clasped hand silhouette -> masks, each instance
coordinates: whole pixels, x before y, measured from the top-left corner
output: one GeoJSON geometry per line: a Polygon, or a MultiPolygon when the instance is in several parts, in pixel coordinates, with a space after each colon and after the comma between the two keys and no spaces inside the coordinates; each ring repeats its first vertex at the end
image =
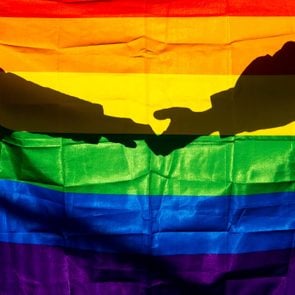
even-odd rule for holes
{"type": "Polygon", "coordinates": [[[130,147],[135,147],[138,139],[145,140],[150,149],[156,154],[167,155],[176,149],[184,147],[201,135],[207,135],[217,131],[223,136],[233,135],[245,131],[251,131],[276,127],[285,125],[295,120],[295,42],[290,41],[272,56],[268,55],[258,58],[251,62],[241,75],[233,88],[211,95],[212,108],[202,112],[194,112],[190,109],[177,107],[156,111],[154,114],[155,118],[160,120],[169,118],[171,122],[166,131],[161,135],[155,135],[149,125],[136,123],[130,119],[113,117],[105,115],[102,106],[35,84],[11,73],[0,72],[0,123],[2,127],[3,134],[17,130],[47,133],[53,136],[63,136],[86,141],[92,143],[98,143],[101,136],[106,136],[111,142],[118,142],[130,147]]]}

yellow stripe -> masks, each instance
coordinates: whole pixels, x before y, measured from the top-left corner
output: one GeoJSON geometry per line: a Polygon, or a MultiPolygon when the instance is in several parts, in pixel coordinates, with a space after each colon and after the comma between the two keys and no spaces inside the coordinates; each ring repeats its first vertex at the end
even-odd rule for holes
{"type": "MultiPolygon", "coordinates": [[[[226,90],[234,86],[239,76],[237,75],[181,75],[169,74],[165,75],[161,74],[112,74],[82,73],[49,72],[45,73],[27,72],[16,72],[17,75],[43,86],[49,87],[62,92],[85,100],[103,105],[106,114],[117,117],[123,117],[130,118],[139,123],[150,124],[156,133],[160,133],[165,130],[170,120],[163,121],[159,121],[153,118],[154,111],[176,106],[181,107],[188,107],[195,111],[202,111],[211,108],[211,103],[210,96],[221,91],[226,90]]],[[[264,130],[260,130],[250,133],[260,135],[295,135],[294,123],[286,126],[264,130]]]]}
{"type": "Polygon", "coordinates": [[[0,18],[0,46],[1,66],[7,71],[54,71],[77,72],[148,73],[210,74],[240,74],[249,63],[258,56],[275,53],[287,40],[295,40],[295,17],[222,17],[200,18],[150,18],[125,18],[49,19],[39,18],[0,18]]]}

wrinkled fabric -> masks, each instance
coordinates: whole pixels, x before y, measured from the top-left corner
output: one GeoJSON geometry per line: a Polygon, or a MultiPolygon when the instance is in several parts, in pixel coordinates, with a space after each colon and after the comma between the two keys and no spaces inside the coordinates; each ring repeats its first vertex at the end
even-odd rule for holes
{"type": "Polygon", "coordinates": [[[30,0],[29,2],[25,0],[10,0],[1,3],[0,9],[3,16],[11,16],[26,17],[30,16],[37,17],[93,17],[98,16],[102,17],[119,16],[153,16],[162,17],[179,16],[194,17],[198,16],[207,17],[212,16],[235,15],[247,16],[252,15],[273,16],[286,15],[291,16],[295,14],[295,6],[293,1],[285,1],[283,6],[279,0],[262,0],[258,2],[251,2],[244,0],[212,0],[208,3],[201,0],[172,0],[174,1],[160,0],[139,1],[133,0],[114,0],[110,1],[106,0],[56,0],[50,1],[30,0]]]}
{"type": "Polygon", "coordinates": [[[295,165],[294,137],[272,136],[235,136],[220,138],[216,136],[208,136],[200,137],[185,148],[176,150],[165,157],[156,155],[152,152],[144,141],[140,140],[136,141],[136,148],[129,148],[119,143],[110,142],[103,137],[97,144],[86,143],[81,140],[76,141],[71,139],[24,132],[16,132],[1,141],[1,167],[0,178],[34,183],[53,189],[66,192],[133,195],[220,196],[261,194],[279,192],[294,192],[295,171],[291,168],[295,165]]]}
{"type": "Polygon", "coordinates": [[[294,255],[293,250],[287,250],[242,254],[220,255],[216,254],[167,256],[153,257],[131,254],[99,254],[88,251],[81,251],[45,246],[9,244],[0,243],[0,262],[3,273],[0,278],[2,294],[33,294],[31,293],[64,295],[71,294],[115,294],[200,294],[225,295],[248,294],[266,294],[275,295],[279,294],[292,295],[294,291],[294,255]]]}
{"type": "Polygon", "coordinates": [[[0,280],[4,294],[30,294],[36,292],[40,294],[130,294],[251,294],[291,295],[293,291],[294,203],[293,173],[292,169],[293,137],[236,137],[220,139],[214,136],[202,137],[183,149],[174,151],[167,157],[154,155],[143,141],[138,140],[136,149],[103,140],[97,144],[89,144],[58,137],[20,132],[2,138],[1,148],[0,217],[0,261],[4,274],[0,280]]]}
{"type": "Polygon", "coordinates": [[[1,212],[2,218],[0,224],[1,233],[0,241],[7,242],[60,246],[76,249],[87,249],[102,253],[133,253],[159,256],[163,255],[204,254],[235,254],[294,248],[293,233],[295,226],[294,214],[295,206],[295,193],[281,193],[241,196],[208,197],[186,196],[148,196],[126,195],[107,195],[68,193],[64,193],[19,182],[1,181],[0,185],[1,191],[0,196],[1,212]]]}
{"type": "MultiPolygon", "coordinates": [[[[285,119],[290,105],[281,93],[286,83],[279,83],[281,87],[266,88],[267,95],[259,88],[260,80],[272,81],[266,77],[245,85],[242,105],[246,110],[230,114],[222,102],[225,122],[230,115],[238,122],[243,115],[251,124],[241,125],[237,132],[224,132],[219,126],[204,133],[193,132],[194,137],[168,136],[172,147],[162,153],[156,141],[143,140],[140,133],[131,140],[121,134],[89,136],[82,134],[70,135],[65,132],[77,131],[75,126],[86,124],[78,120],[62,134],[40,134],[23,131],[40,131],[39,127],[28,129],[18,125],[17,132],[0,127],[0,295],[85,295],[151,295],[294,295],[295,159],[293,118],[285,119]],[[271,108],[269,123],[258,126],[253,114],[264,124],[263,111],[271,108]],[[260,104],[260,113],[250,101],[262,94],[266,108],[260,104]],[[284,115],[275,122],[270,117],[279,112],[284,115]],[[222,136],[196,136],[218,131],[222,136]]],[[[61,101],[55,90],[88,102],[100,104],[100,112],[112,117],[111,122],[123,116],[131,124],[147,124],[158,134],[168,127],[169,121],[155,120],[154,111],[172,107],[186,107],[195,112],[204,112],[216,104],[215,94],[226,93],[233,111],[238,104],[233,102],[230,89],[240,92],[238,85],[248,73],[270,75],[268,61],[253,71],[253,60],[272,60],[275,53],[284,55],[279,67],[289,65],[291,71],[270,74],[287,74],[291,85],[284,95],[293,99],[294,69],[288,59],[294,50],[279,50],[288,41],[295,40],[295,1],[197,0],[152,0],[148,1],[128,0],[8,0],[0,2],[0,71],[2,76],[18,76],[30,81],[23,88],[0,86],[2,117],[13,123],[47,118],[46,127],[59,122],[50,110],[63,106],[72,118],[71,101],[61,101]],[[47,101],[33,83],[52,88],[47,101]],[[5,113],[3,103],[11,113],[5,113]]],[[[44,132],[58,132],[66,126],[61,126],[58,131],[47,128],[44,132]]],[[[179,126],[191,121],[184,117],[179,126]]]]}

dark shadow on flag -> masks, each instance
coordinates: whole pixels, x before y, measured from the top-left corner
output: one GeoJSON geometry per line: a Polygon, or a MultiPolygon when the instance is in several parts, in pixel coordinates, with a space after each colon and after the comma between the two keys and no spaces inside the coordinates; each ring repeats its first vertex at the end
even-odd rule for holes
{"type": "Polygon", "coordinates": [[[252,131],[283,126],[295,120],[295,42],[290,41],[272,56],[267,55],[256,59],[244,70],[234,87],[211,96],[212,108],[202,112],[194,112],[187,108],[178,107],[156,111],[154,115],[158,119],[172,119],[168,129],[160,136],[156,136],[149,125],[139,124],[130,119],[113,117],[105,115],[102,106],[32,83],[12,73],[0,73],[0,123],[3,135],[15,130],[44,133],[54,136],[69,137],[75,140],[80,140],[90,143],[98,143],[102,135],[112,142],[117,142],[129,147],[136,147],[136,140],[145,140],[150,149],[157,155],[167,155],[176,149],[182,148],[202,135],[208,135],[215,131],[219,132],[221,136],[235,135],[244,131],[252,131]]]}

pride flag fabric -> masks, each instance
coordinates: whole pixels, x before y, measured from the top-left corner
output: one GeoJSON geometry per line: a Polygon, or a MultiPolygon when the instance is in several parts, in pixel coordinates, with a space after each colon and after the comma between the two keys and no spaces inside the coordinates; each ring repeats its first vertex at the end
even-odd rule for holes
{"type": "Polygon", "coordinates": [[[295,4],[291,1],[177,1],[154,0],[146,1],[118,0],[109,1],[63,0],[8,0],[0,2],[0,68],[0,119],[1,131],[0,152],[0,294],[123,294],[280,295],[294,295],[295,265],[294,255],[295,197],[294,146],[295,4]]]}

